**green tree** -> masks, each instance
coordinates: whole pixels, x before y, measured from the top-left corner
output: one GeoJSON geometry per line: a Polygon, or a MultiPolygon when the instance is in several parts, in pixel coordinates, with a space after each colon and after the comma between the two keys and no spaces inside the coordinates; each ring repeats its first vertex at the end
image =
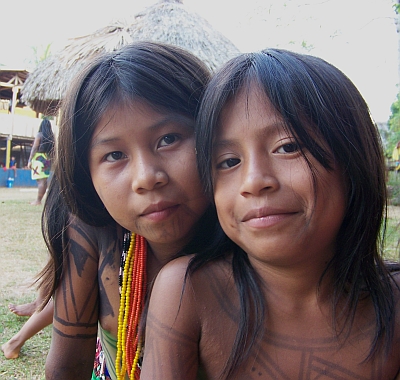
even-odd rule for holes
{"type": "Polygon", "coordinates": [[[399,93],[395,102],[391,106],[391,114],[388,122],[389,128],[389,132],[387,138],[387,148],[386,152],[387,156],[391,157],[393,149],[398,141],[400,141],[400,93],[399,93]]]}

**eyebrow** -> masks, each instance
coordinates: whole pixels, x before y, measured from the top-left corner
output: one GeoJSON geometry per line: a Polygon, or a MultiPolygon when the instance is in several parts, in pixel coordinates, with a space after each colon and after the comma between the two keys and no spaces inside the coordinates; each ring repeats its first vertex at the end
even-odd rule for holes
{"type": "Polygon", "coordinates": [[[166,115],[163,119],[156,123],[150,126],[149,127],[150,130],[156,130],[161,128],[170,123],[178,123],[182,126],[186,128],[194,129],[194,120],[187,116],[182,115],[178,114],[173,114],[169,115],[166,115]]]}
{"type": "MultiPolygon", "coordinates": [[[[286,124],[286,123],[280,120],[275,120],[275,121],[269,124],[264,125],[264,126],[258,133],[260,137],[268,137],[269,134],[274,130],[278,130],[291,133],[290,132],[286,124]]],[[[228,147],[234,146],[238,144],[238,142],[242,140],[242,138],[237,138],[233,139],[227,139],[219,141],[214,140],[213,144],[213,148],[228,147]]]]}
{"type": "Polygon", "coordinates": [[[234,147],[238,145],[240,145],[235,141],[239,140],[237,139],[233,140],[228,140],[214,141],[212,145],[213,152],[219,149],[230,148],[234,147]]]}
{"type": "MultiPolygon", "coordinates": [[[[182,115],[178,114],[168,114],[170,115],[165,115],[165,117],[157,122],[149,126],[148,129],[151,131],[156,131],[162,128],[166,125],[174,123],[178,123],[182,127],[189,129],[194,129],[194,120],[187,116],[182,115]]],[[[121,140],[119,137],[111,137],[99,139],[93,138],[88,149],[92,149],[100,145],[105,145],[113,142],[117,142],[121,140]]],[[[105,129],[107,127],[108,123],[107,122],[104,126],[105,129]]]]}

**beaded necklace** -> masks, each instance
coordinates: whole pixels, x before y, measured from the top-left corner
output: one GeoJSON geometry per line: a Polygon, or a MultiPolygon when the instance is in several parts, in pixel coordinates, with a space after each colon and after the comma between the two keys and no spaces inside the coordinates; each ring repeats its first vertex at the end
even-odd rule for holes
{"type": "Polygon", "coordinates": [[[123,253],[121,258],[120,279],[120,305],[118,319],[118,328],[116,366],[117,380],[123,380],[127,371],[130,379],[140,379],[140,369],[138,364],[142,349],[142,342],[139,333],[139,324],[144,305],[146,290],[146,268],[147,246],[145,239],[141,236],[129,232],[124,235],[124,242],[123,253]],[[129,241],[129,249],[126,248],[129,241]]]}

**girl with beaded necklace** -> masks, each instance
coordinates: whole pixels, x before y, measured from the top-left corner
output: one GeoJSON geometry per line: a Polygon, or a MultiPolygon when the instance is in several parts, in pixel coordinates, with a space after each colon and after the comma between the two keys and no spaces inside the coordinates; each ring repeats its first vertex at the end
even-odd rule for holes
{"type": "Polygon", "coordinates": [[[209,379],[400,379],[400,266],[383,262],[381,236],[386,204],[386,189],[384,159],[378,131],[371,119],[367,105],[351,81],[336,68],[319,58],[277,49],[269,49],[261,52],[241,55],[227,63],[210,81],[200,107],[196,134],[199,169],[209,193],[213,195],[220,223],[228,238],[222,239],[218,248],[175,259],[162,268],[153,286],[146,323],[146,344],[141,379],[194,380],[200,363],[209,379]]]}
{"type": "Polygon", "coordinates": [[[46,379],[89,379],[93,366],[97,334],[103,346],[108,379],[139,379],[139,365],[143,342],[138,324],[144,319],[143,312],[146,295],[150,292],[153,280],[161,267],[174,257],[201,250],[218,230],[217,218],[203,190],[196,166],[194,132],[194,123],[200,99],[210,74],[203,63],[190,54],[178,48],[157,43],[141,42],[124,47],[119,51],[102,56],[86,67],[71,88],[63,106],[54,173],[43,212],[43,231],[52,259],[47,266],[42,286],[49,289],[45,302],[54,294],[53,334],[50,351],[46,363],[46,379]]]}

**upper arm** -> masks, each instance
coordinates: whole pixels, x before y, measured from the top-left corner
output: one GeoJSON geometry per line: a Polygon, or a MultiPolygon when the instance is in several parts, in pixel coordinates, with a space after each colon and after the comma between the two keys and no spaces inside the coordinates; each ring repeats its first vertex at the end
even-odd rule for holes
{"type": "Polygon", "coordinates": [[[40,134],[42,133],[38,133],[35,137],[33,144],[33,148],[37,148],[36,149],[39,147],[42,135],[40,134]]]}
{"type": "MultiPolygon", "coordinates": [[[[67,254],[60,283],[55,293],[54,302],[53,334],[51,347],[46,366],[46,373],[53,373],[56,378],[61,378],[60,373],[54,373],[59,367],[65,366],[78,371],[88,371],[89,375],[93,367],[97,331],[98,315],[98,283],[97,279],[98,267],[98,249],[94,229],[75,219],[68,228],[67,233],[68,239],[67,254]]],[[[66,372],[62,371],[67,377],[66,372]]]]}
{"type": "Polygon", "coordinates": [[[161,378],[165,379],[184,380],[196,379],[198,364],[198,345],[200,334],[200,324],[196,309],[194,293],[190,279],[184,280],[189,257],[183,257],[169,263],[162,269],[157,277],[151,294],[146,324],[144,359],[141,375],[141,380],[161,378]]]}
{"type": "Polygon", "coordinates": [[[55,293],[55,308],[54,321],[55,327],[61,328],[64,334],[69,335],[68,331],[70,327],[73,329],[73,337],[76,333],[77,328],[81,329],[79,336],[92,335],[89,331],[97,332],[98,310],[98,282],[97,278],[98,270],[98,249],[96,237],[92,228],[79,221],[74,221],[68,228],[67,232],[68,238],[67,258],[65,262],[60,283],[55,293]]]}
{"type": "Polygon", "coordinates": [[[30,155],[30,157],[34,157],[33,156],[37,151],[39,147],[41,139],[41,133],[38,133],[35,138],[33,143],[30,155]]]}

